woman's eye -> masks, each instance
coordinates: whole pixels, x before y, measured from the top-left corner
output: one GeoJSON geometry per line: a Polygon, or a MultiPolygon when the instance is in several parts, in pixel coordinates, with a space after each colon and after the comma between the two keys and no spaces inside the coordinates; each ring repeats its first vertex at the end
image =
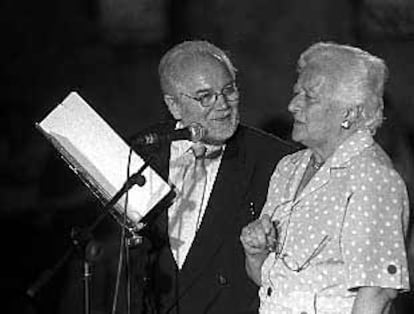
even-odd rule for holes
{"type": "Polygon", "coordinates": [[[315,96],[311,94],[307,93],[305,95],[306,100],[312,103],[316,102],[317,100],[315,96]]]}

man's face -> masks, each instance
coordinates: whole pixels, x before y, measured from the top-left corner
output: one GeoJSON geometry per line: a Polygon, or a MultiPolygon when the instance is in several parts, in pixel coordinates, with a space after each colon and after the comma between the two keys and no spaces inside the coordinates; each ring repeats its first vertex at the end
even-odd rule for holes
{"type": "Polygon", "coordinates": [[[344,118],[343,111],[337,103],[333,101],[335,94],[335,89],[328,75],[324,75],[318,68],[307,66],[302,71],[294,88],[294,96],[290,103],[288,108],[294,118],[294,123],[292,133],[292,140],[299,142],[310,148],[322,148],[331,147],[336,145],[341,129],[340,125],[344,118]]]}
{"type": "Polygon", "coordinates": [[[205,129],[206,135],[203,141],[212,144],[222,144],[234,134],[239,122],[239,113],[238,109],[239,99],[239,95],[237,90],[232,92],[231,97],[226,97],[221,94],[231,90],[235,83],[227,67],[214,58],[205,56],[198,58],[186,66],[181,73],[179,83],[176,88],[176,92],[173,98],[168,99],[169,96],[164,96],[170,111],[176,120],[180,120],[184,127],[192,123],[200,123],[205,129]],[[208,106],[204,106],[198,101],[193,98],[200,99],[208,94],[213,95],[217,94],[212,98],[217,100],[208,106]]]}

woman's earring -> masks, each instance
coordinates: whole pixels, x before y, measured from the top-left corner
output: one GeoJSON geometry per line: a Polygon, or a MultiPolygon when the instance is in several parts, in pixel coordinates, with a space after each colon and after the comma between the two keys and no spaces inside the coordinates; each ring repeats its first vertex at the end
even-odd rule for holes
{"type": "Polygon", "coordinates": [[[345,120],[341,123],[341,127],[344,129],[349,129],[351,124],[349,120],[345,120]]]}

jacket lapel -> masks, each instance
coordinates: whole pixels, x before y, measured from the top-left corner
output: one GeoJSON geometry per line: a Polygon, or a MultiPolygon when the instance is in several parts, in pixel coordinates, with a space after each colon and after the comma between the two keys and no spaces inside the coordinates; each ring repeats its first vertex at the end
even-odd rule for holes
{"type": "Polygon", "coordinates": [[[297,195],[297,191],[310,159],[312,154],[310,150],[309,149],[301,151],[291,158],[290,163],[285,167],[281,169],[283,177],[285,177],[288,182],[286,186],[288,186],[283,196],[283,200],[287,202],[291,201],[298,202],[309,194],[314,192],[318,190],[328,183],[330,176],[330,167],[325,165],[322,167],[308,183],[302,191],[297,195]]]}
{"type": "MultiPolygon", "coordinates": [[[[304,198],[308,196],[308,195],[317,191],[327,184],[329,182],[331,175],[330,166],[326,164],[324,164],[311,179],[301,192],[300,194],[296,195],[296,197],[295,202],[299,201],[304,198]]],[[[299,179],[303,178],[302,177],[301,175],[299,179]]]]}
{"type": "Polygon", "coordinates": [[[179,274],[180,283],[179,288],[178,297],[184,294],[209,265],[211,260],[219,249],[225,239],[226,233],[232,227],[237,211],[241,205],[242,197],[245,192],[245,187],[252,169],[246,169],[245,165],[245,155],[238,143],[239,140],[236,132],[236,136],[229,141],[224,152],[214,186],[210,196],[204,217],[185,262],[179,274]]]}
{"type": "MultiPolygon", "coordinates": [[[[310,194],[316,192],[328,183],[331,177],[331,173],[329,164],[325,163],[315,174],[304,188],[301,193],[299,193],[296,197],[295,202],[299,201],[310,194]]],[[[309,153],[309,159],[308,157],[305,161],[307,166],[309,161],[310,155],[309,153]]],[[[302,173],[301,177],[300,175],[299,181],[302,179],[303,173],[302,173]]],[[[306,170],[306,167],[302,168],[306,170]]]]}
{"type": "Polygon", "coordinates": [[[297,190],[298,188],[304,173],[311,154],[307,149],[303,151],[299,152],[292,156],[290,162],[286,166],[280,169],[282,175],[285,179],[287,183],[286,185],[287,187],[282,196],[284,202],[294,201],[296,196],[298,199],[297,190]]]}

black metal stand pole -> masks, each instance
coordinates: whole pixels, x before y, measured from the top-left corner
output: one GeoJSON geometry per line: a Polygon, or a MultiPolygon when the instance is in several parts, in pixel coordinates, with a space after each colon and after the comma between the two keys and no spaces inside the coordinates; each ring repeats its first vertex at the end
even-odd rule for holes
{"type": "Polygon", "coordinates": [[[90,314],[91,312],[91,307],[90,300],[91,302],[90,293],[90,283],[92,274],[91,271],[91,266],[89,261],[88,261],[86,257],[83,262],[83,272],[84,292],[84,314],[90,314]]]}
{"type": "Polygon", "coordinates": [[[43,272],[34,283],[30,285],[26,292],[26,293],[30,298],[34,298],[41,289],[44,286],[55,276],[66,263],[76,250],[78,248],[82,251],[83,265],[84,300],[84,314],[90,314],[91,305],[90,294],[90,283],[92,275],[90,261],[87,257],[86,251],[88,243],[92,240],[92,233],[99,224],[108,214],[112,208],[127,191],[132,188],[135,184],[142,187],[146,181],[142,173],[149,165],[149,163],[145,162],[138,171],[131,176],[124,184],[120,190],[114,195],[108,203],[104,206],[103,211],[95,220],[92,224],[84,229],[79,230],[73,229],[71,236],[73,244],[67,250],[55,265],[43,272]]]}

